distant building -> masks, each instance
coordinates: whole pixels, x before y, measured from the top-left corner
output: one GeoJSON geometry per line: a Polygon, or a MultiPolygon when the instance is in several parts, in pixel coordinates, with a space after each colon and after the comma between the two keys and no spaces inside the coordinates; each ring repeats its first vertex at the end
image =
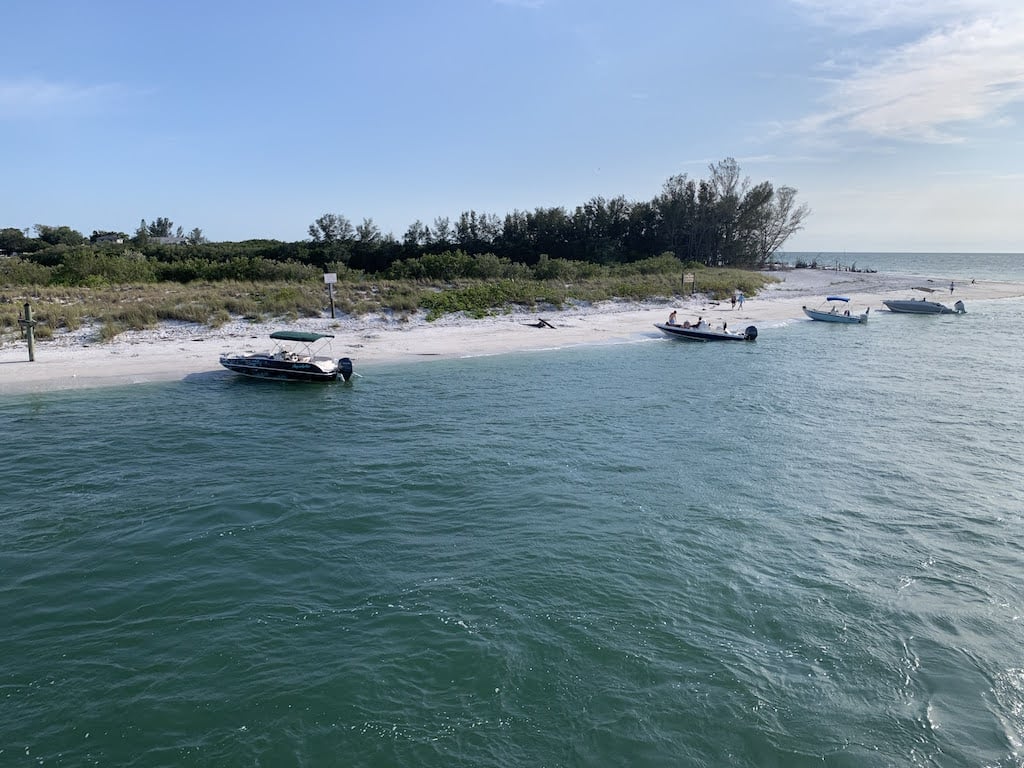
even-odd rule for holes
{"type": "Polygon", "coordinates": [[[123,236],[115,233],[106,233],[97,236],[93,241],[95,243],[108,243],[123,244],[124,240],[123,236]]]}
{"type": "Polygon", "coordinates": [[[150,243],[160,244],[161,245],[183,245],[187,243],[187,238],[183,237],[169,236],[164,237],[154,237],[150,238],[150,243]]]}

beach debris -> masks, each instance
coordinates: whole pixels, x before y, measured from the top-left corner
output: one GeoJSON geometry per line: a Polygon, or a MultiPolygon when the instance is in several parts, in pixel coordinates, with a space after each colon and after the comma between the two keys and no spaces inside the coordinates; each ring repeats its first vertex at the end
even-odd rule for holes
{"type": "Polygon", "coordinates": [[[538,321],[535,323],[524,323],[530,327],[541,328],[546,327],[554,329],[556,327],[550,323],[542,318],[538,318],[538,321]]]}

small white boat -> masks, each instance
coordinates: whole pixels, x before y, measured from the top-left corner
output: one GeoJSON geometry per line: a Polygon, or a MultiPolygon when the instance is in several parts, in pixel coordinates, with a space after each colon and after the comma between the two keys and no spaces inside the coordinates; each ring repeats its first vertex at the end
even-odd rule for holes
{"type": "Polygon", "coordinates": [[[966,312],[963,302],[958,300],[952,309],[941,303],[922,298],[917,300],[913,299],[899,300],[884,300],[883,302],[890,311],[896,313],[923,314],[962,314],[966,312]]]}
{"type": "Polygon", "coordinates": [[[852,314],[848,308],[840,309],[843,304],[847,304],[851,300],[847,297],[841,296],[827,296],[825,306],[814,309],[804,306],[802,308],[805,314],[812,320],[843,324],[863,324],[867,322],[870,308],[860,314],[852,314]],[[823,309],[826,305],[829,309],[823,309]]]}
{"type": "Polygon", "coordinates": [[[277,331],[270,334],[270,338],[276,342],[274,349],[268,352],[229,354],[221,355],[220,362],[225,368],[244,375],[264,379],[299,381],[334,381],[340,376],[346,383],[354,374],[351,360],[346,357],[336,360],[332,357],[320,354],[328,349],[332,335],[298,331],[277,331]]]}
{"type": "Polygon", "coordinates": [[[757,337],[757,329],[754,325],[749,326],[741,333],[730,331],[725,327],[715,330],[707,323],[702,321],[692,325],[688,323],[681,324],[655,323],[655,327],[671,338],[693,341],[754,341],[757,337]]]}

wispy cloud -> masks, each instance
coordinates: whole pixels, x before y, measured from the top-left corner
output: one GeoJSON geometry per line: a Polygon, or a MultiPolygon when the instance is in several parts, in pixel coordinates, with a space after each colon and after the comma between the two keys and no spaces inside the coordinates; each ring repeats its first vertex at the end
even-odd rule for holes
{"type": "Polygon", "coordinates": [[[960,21],[995,16],[1014,11],[1020,4],[1015,0],[931,0],[924,2],[917,0],[848,0],[840,4],[832,0],[790,0],[793,4],[802,9],[804,14],[823,25],[840,27],[855,32],[861,32],[885,29],[919,27],[932,28],[960,21]]]}
{"type": "Polygon", "coordinates": [[[0,80],[0,119],[38,115],[42,113],[49,114],[73,108],[78,109],[105,102],[113,98],[120,90],[117,86],[111,85],[82,86],[70,83],[53,82],[37,79],[23,79],[21,80],[0,80]]]}
{"type": "MultiPolygon", "coordinates": [[[[840,73],[831,79],[825,109],[800,120],[797,127],[803,133],[814,134],[852,131],[877,137],[932,142],[960,142],[962,126],[971,122],[1004,120],[1006,107],[1024,100],[1024,11],[1016,0],[1011,3],[992,0],[933,0],[929,3],[871,0],[854,1],[837,8],[822,0],[793,0],[823,23],[845,23],[858,30],[898,29],[913,36],[911,41],[895,47],[876,51],[873,62],[830,63],[840,73]]],[[[851,48],[861,49],[865,41],[851,38],[851,48]]]]}

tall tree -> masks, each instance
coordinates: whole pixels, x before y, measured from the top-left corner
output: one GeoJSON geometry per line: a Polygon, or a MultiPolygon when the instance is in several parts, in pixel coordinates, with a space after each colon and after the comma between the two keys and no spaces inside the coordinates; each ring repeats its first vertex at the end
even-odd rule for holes
{"type": "Polygon", "coordinates": [[[169,218],[163,217],[159,217],[149,224],[147,232],[149,236],[154,238],[161,237],[169,237],[172,235],[173,223],[169,218]]]}
{"type": "Polygon", "coordinates": [[[10,254],[19,253],[27,250],[30,244],[26,232],[18,228],[9,227],[0,229],[0,253],[5,254],[10,254]]]}
{"type": "Polygon", "coordinates": [[[764,209],[755,231],[754,241],[759,266],[766,266],[789,237],[803,228],[805,219],[812,213],[806,203],[796,203],[797,190],[787,186],[782,186],[775,191],[774,198],[764,209]]]}
{"type": "Polygon", "coordinates": [[[364,218],[362,222],[356,228],[355,232],[357,241],[369,245],[379,243],[382,238],[382,233],[380,229],[371,218],[364,218]]]}
{"type": "Polygon", "coordinates": [[[710,176],[709,183],[714,192],[715,199],[713,209],[714,229],[717,235],[716,251],[711,255],[712,259],[709,263],[718,264],[739,265],[745,257],[744,250],[746,245],[739,227],[741,203],[748,191],[751,183],[749,177],[741,177],[739,165],[734,158],[728,157],[718,163],[709,166],[710,176]]]}
{"type": "Polygon", "coordinates": [[[416,220],[407,230],[403,237],[402,242],[406,257],[416,257],[428,243],[430,239],[430,229],[419,220],[416,220]]]}
{"type": "Polygon", "coordinates": [[[445,249],[454,243],[454,235],[449,217],[436,217],[433,223],[431,244],[431,248],[439,251],[445,249]]]}
{"type": "Polygon", "coordinates": [[[316,243],[332,243],[348,241],[353,239],[355,231],[350,221],[344,215],[329,213],[325,213],[314,221],[308,228],[308,232],[312,240],[316,243]]]}
{"type": "Polygon", "coordinates": [[[81,233],[67,226],[55,226],[41,225],[37,224],[34,228],[38,238],[49,245],[61,245],[76,246],[84,243],[86,239],[81,233]]]}
{"type": "Polygon", "coordinates": [[[745,195],[751,184],[749,177],[741,178],[739,165],[733,157],[727,157],[718,163],[709,165],[710,180],[719,198],[733,197],[738,199],[745,195]]]}
{"type": "Polygon", "coordinates": [[[770,215],[772,203],[775,194],[771,183],[766,181],[751,187],[744,195],[734,216],[735,222],[733,229],[735,248],[729,263],[735,266],[750,268],[757,268],[761,261],[759,246],[759,235],[764,223],[770,215]]]}
{"type": "Polygon", "coordinates": [[[661,193],[652,203],[658,217],[661,250],[671,251],[684,261],[698,260],[698,255],[694,252],[696,222],[696,185],[683,174],[671,176],[663,185],[661,193]]]}

